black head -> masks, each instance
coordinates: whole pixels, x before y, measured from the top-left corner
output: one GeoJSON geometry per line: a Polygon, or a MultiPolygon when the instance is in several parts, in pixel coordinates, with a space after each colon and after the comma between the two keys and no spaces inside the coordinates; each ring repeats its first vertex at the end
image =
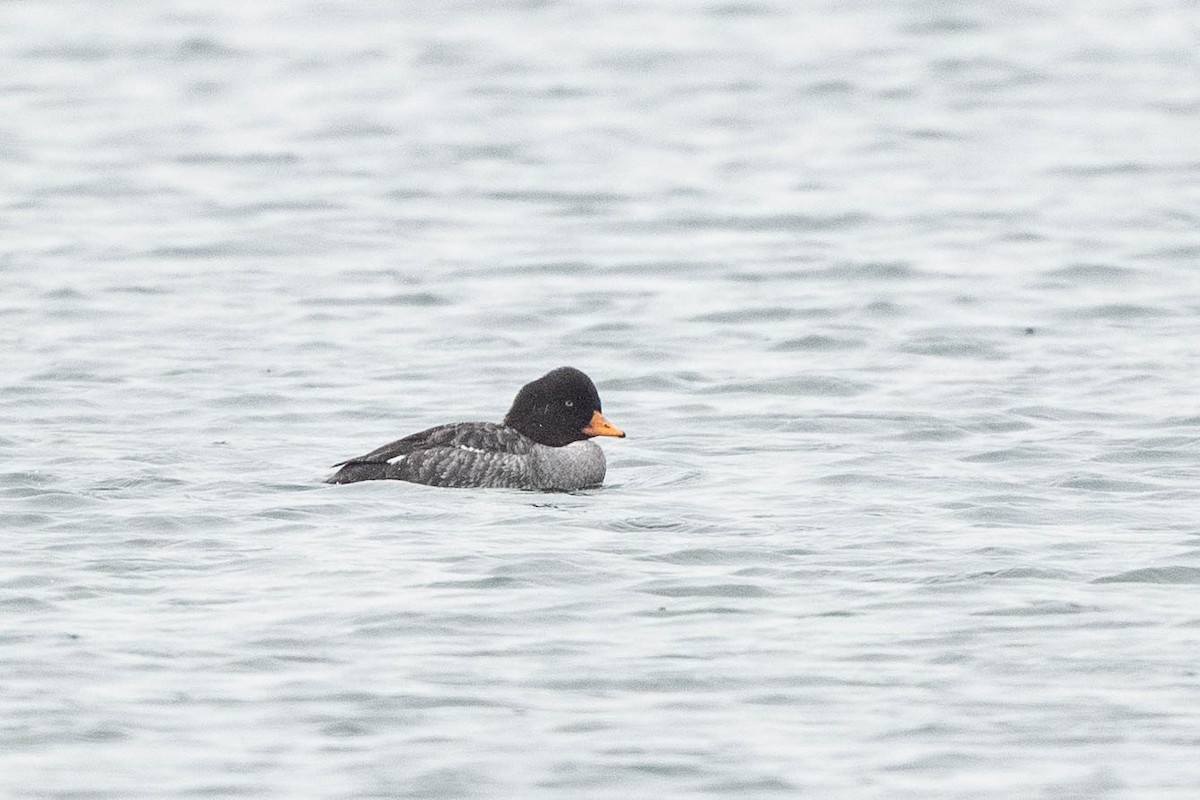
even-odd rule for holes
{"type": "Polygon", "coordinates": [[[624,433],[603,418],[598,394],[592,380],[580,370],[569,367],[560,367],[521,388],[505,418],[504,422],[540,444],[559,447],[595,436],[611,436],[624,437],[624,433]]]}

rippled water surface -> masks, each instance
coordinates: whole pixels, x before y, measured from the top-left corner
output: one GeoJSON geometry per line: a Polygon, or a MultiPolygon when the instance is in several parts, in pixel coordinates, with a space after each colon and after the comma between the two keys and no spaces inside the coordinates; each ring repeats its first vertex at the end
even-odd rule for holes
{"type": "Polygon", "coordinates": [[[572,2],[508,3],[2,3],[0,15],[0,343],[4,352],[0,413],[0,793],[16,798],[248,797],[263,798],[987,797],[1194,798],[1200,790],[1200,268],[1200,88],[1196,2],[572,2]],[[501,418],[519,385],[562,363],[586,369],[628,440],[606,440],[607,485],[577,494],[442,490],[397,482],[323,486],[330,464],[438,422],[501,418]]]}

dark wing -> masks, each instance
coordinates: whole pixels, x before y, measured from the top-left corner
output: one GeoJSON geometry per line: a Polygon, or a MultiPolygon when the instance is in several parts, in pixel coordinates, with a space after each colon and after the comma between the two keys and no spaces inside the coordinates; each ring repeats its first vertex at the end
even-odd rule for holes
{"type": "Polygon", "coordinates": [[[514,429],[496,423],[471,422],[437,426],[403,438],[376,449],[367,454],[337,464],[341,469],[326,482],[342,483],[389,478],[442,486],[473,486],[514,485],[514,481],[525,481],[524,472],[528,471],[527,459],[520,459],[532,450],[532,442],[514,429]]]}
{"type": "Polygon", "coordinates": [[[533,461],[529,455],[491,450],[479,450],[467,447],[441,446],[414,452],[386,465],[384,477],[435,486],[447,487],[495,488],[500,487],[530,489],[538,487],[533,461]]]}

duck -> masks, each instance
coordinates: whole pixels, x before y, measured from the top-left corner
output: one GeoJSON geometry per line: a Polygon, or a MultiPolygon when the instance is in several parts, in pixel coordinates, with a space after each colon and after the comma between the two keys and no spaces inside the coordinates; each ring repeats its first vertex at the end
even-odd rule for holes
{"type": "Polygon", "coordinates": [[[382,446],[366,454],[333,465],[341,468],[324,482],[332,484],[388,479],[441,487],[466,488],[505,488],[545,491],[570,491],[601,486],[607,473],[604,451],[590,439],[597,437],[625,438],[626,433],[605,419],[595,384],[583,371],[572,367],[559,367],[522,386],[502,422],[463,422],[437,425],[382,446]]]}

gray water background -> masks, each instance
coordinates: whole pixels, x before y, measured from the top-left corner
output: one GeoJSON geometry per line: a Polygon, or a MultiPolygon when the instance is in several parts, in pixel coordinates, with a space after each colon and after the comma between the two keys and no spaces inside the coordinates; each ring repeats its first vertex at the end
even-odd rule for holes
{"type": "Polygon", "coordinates": [[[200,2],[184,4],[5,2],[0,11],[0,795],[16,798],[767,797],[1194,798],[1200,791],[1200,323],[1200,82],[1197,2],[795,2],[200,2]],[[439,490],[392,481],[325,487],[329,464],[438,422],[500,418],[519,385],[562,363],[589,371],[625,441],[605,440],[610,476],[602,489],[574,494],[439,490]]]}

